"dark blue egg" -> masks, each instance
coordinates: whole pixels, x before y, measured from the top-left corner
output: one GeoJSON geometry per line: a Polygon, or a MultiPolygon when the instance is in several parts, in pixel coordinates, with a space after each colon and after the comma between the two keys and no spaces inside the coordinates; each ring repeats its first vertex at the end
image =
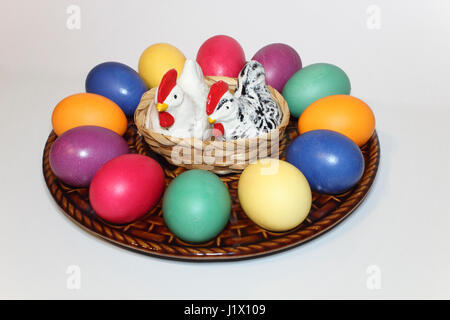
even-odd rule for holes
{"type": "Polygon", "coordinates": [[[124,64],[116,62],[106,62],[98,65],[90,71],[86,79],[86,92],[98,94],[108,98],[118,104],[127,117],[132,117],[140,101],[142,94],[146,92],[148,89],[145,83],[134,69],[124,64]]]}
{"type": "Polygon", "coordinates": [[[338,194],[346,191],[356,185],[362,177],[364,170],[364,159],[361,151],[357,145],[351,140],[342,134],[328,130],[313,130],[305,133],[299,136],[291,142],[286,151],[286,161],[292,164],[302,172],[308,181],[313,191],[321,193],[334,194],[338,194]]]}

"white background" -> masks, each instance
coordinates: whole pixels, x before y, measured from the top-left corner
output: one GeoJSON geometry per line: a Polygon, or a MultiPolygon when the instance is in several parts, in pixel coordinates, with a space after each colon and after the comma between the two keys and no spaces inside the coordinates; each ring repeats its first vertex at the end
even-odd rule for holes
{"type": "Polygon", "coordinates": [[[449,127],[450,111],[449,79],[450,67],[450,1],[389,1],[385,0],[323,1],[235,1],[98,1],[63,0],[43,1],[0,0],[0,162],[0,298],[63,298],[232,299],[387,298],[450,298],[450,210],[449,127]],[[48,192],[42,175],[41,160],[44,145],[51,128],[51,111],[58,101],[70,94],[84,91],[84,80],[90,69],[98,63],[112,60],[122,62],[136,68],[140,53],[153,42],[170,42],[192,59],[203,41],[214,34],[227,34],[236,38],[243,46],[249,60],[260,47],[273,42],[284,42],[297,49],[305,65],[318,62],[334,63],[345,70],[352,82],[352,94],[364,100],[372,107],[376,117],[382,157],[377,179],[370,194],[361,207],[338,227],[313,241],[285,252],[257,259],[224,263],[200,263],[178,262],[146,256],[116,247],[85,232],[70,221],[61,213],[48,192]],[[81,8],[81,30],[68,30],[66,8],[73,3],[81,8]],[[71,265],[78,265],[81,271],[81,286],[79,290],[68,290],[66,269],[71,265]],[[375,291],[367,287],[368,266],[376,265],[381,273],[381,288],[375,291]],[[371,11],[371,4],[380,10],[380,29],[370,29],[371,11]]]}

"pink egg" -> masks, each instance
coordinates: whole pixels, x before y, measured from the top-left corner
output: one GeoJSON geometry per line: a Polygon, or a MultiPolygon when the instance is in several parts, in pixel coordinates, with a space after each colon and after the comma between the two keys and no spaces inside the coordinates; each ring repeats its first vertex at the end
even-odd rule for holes
{"type": "Polygon", "coordinates": [[[164,190],[164,173],[160,165],[153,159],[149,157],[137,154],[126,154],[113,159],[108,162],[99,169],[92,180],[89,191],[90,204],[98,216],[112,223],[119,224],[129,223],[140,218],[148,212],[157,204],[164,190]]]}
{"type": "Polygon", "coordinates": [[[197,61],[201,67],[205,76],[224,76],[236,78],[243,67],[245,63],[245,54],[240,44],[234,38],[224,35],[219,35],[212,37],[205,41],[200,48],[197,54],[197,61]]]}

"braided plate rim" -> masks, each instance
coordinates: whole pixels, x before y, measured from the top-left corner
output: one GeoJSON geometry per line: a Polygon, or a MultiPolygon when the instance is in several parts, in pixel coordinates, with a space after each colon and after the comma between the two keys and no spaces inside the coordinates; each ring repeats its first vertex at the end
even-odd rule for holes
{"type": "MultiPolygon", "coordinates": [[[[54,176],[49,164],[49,155],[52,144],[57,138],[55,134],[51,132],[46,143],[43,154],[43,173],[48,189],[65,216],[89,233],[125,248],[158,257],[195,261],[237,260],[261,256],[285,250],[299,245],[319,236],[337,225],[352,213],[364,199],[369,191],[375,179],[380,159],[380,146],[376,132],[362,149],[365,160],[365,169],[362,179],[353,189],[342,195],[313,195],[313,207],[307,219],[299,226],[287,232],[281,233],[268,232],[254,225],[245,215],[237,202],[237,182],[240,174],[233,174],[220,177],[228,187],[233,200],[233,205],[230,221],[225,230],[216,238],[205,244],[195,245],[182,242],[170,232],[164,224],[161,213],[161,202],[144,217],[131,224],[123,226],[112,225],[97,217],[89,204],[87,197],[87,188],[72,188],[63,184],[54,176]]],[[[154,153],[137,133],[136,127],[131,123],[124,137],[128,140],[131,152],[149,155],[161,163],[166,161],[160,156],[154,153]]],[[[172,166],[166,163],[163,167],[166,175],[166,187],[172,179],[186,169],[172,166]]],[[[287,129],[291,141],[296,135],[295,124],[291,122],[287,129]]]]}

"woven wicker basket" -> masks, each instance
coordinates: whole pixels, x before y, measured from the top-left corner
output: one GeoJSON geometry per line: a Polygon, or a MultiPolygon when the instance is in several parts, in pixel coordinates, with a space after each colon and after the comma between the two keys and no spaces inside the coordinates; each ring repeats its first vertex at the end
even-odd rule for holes
{"type": "MultiPolygon", "coordinates": [[[[147,117],[149,108],[154,105],[154,97],[156,88],[151,89],[143,95],[134,115],[135,123],[139,133],[150,147],[154,151],[162,155],[169,163],[191,169],[199,169],[208,170],[218,174],[239,173],[250,163],[258,159],[267,157],[278,158],[280,153],[280,141],[284,137],[286,128],[289,122],[290,115],[287,103],[279,92],[268,85],[270,93],[283,112],[283,117],[280,125],[274,130],[262,136],[249,139],[244,139],[228,141],[203,141],[192,138],[181,138],[173,137],[151,131],[146,128],[147,117]]],[[[206,77],[205,80],[208,86],[220,80],[225,81],[229,86],[232,93],[236,88],[237,80],[233,78],[223,77],[206,77]]]]}

